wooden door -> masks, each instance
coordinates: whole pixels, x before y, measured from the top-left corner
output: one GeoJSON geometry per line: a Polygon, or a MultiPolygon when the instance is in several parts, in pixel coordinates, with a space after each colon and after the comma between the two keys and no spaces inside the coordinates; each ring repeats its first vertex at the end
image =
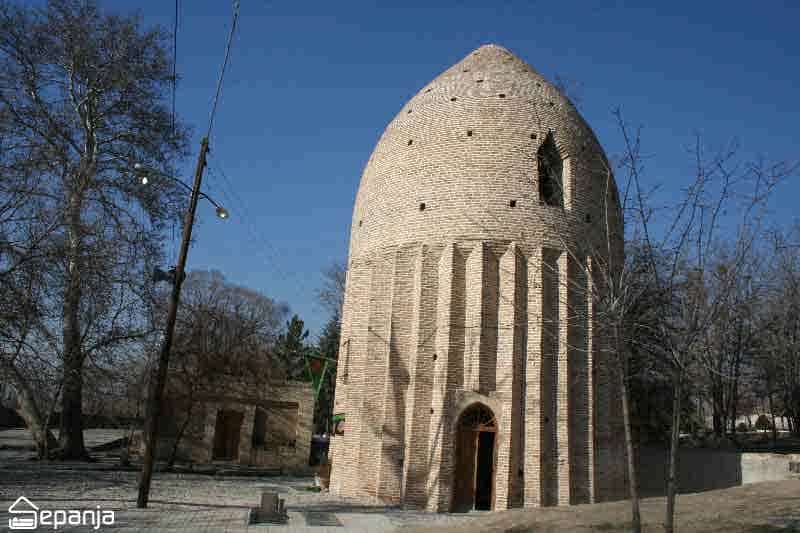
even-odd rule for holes
{"type": "Polygon", "coordinates": [[[484,509],[493,509],[494,489],[494,471],[496,420],[491,410],[482,404],[475,404],[463,412],[456,427],[455,458],[453,476],[453,490],[451,504],[451,511],[460,512],[469,511],[475,508],[484,509]]]}
{"type": "Polygon", "coordinates": [[[459,427],[456,446],[456,458],[454,474],[454,488],[452,510],[458,512],[470,511],[473,507],[475,491],[476,455],[478,434],[479,433],[468,427],[459,427]]]}
{"type": "Polygon", "coordinates": [[[218,460],[234,460],[238,458],[238,452],[243,413],[238,411],[224,410],[219,410],[217,416],[214,439],[213,452],[213,459],[218,460]]]}

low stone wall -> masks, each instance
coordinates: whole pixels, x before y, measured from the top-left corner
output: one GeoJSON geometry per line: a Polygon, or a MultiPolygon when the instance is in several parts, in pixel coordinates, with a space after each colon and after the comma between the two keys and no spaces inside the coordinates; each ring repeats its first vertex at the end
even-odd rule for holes
{"type": "MultiPolygon", "coordinates": [[[[790,472],[789,467],[790,462],[800,461],[800,454],[782,454],[762,452],[750,453],[722,450],[696,449],[682,449],[679,454],[678,469],[679,493],[687,493],[707,491],[758,482],[800,478],[800,475],[790,472]]],[[[640,450],[639,463],[640,493],[644,497],[661,496],[666,494],[666,481],[668,450],[661,448],[647,447],[640,450]]]]}
{"type": "Polygon", "coordinates": [[[795,478],[800,478],[800,475],[789,471],[789,462],[800,462],[800,454],[747,453],[742,454],[742,472],[743,484],[795,478]]]}

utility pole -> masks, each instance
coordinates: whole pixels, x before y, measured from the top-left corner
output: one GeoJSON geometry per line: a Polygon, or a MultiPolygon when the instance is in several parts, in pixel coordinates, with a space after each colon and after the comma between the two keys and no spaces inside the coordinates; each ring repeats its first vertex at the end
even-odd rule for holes
{"type": "Polygon", "coordinates": [[[197,205],[201,194],[201,184],[206,162],[206,157],[209,150],[208,137],[202,140],[196,168],[189,206],[184,218],[182,239],[166,321],[164,337],[157,365],[155,380],[150,380],[144,429],[145,451],[139,482],[137,502],[137,508],[147,508],[149,494],[157,447],[158,425],[165,386],[181,290],[197,205]]]}

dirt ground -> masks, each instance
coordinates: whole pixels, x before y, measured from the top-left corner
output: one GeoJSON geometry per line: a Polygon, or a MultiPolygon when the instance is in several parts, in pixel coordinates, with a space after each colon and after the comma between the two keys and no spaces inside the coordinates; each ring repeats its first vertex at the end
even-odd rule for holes
{"type": "MultiPolygon", "coordinates": [[[[800,531],[800,479],[752,484],[728,489],[693,494],[679,495],[677,500],[676,527],[677,532],[762,533],[800,531]]],[[[488,533],[494,532],[511,533],[562,531],[627,531],[630,527],[630,506],[628,502],[615,502],[590,505],[581,505],[564,508],[522,509],[506,511],[478,516],[468,522],[444,527],[439,526],[411,529],[415,532],[488,533]]],[[[663,531],[665,498],[648,498],[642,502],[642,515],[646,531],[663,531]]]]}

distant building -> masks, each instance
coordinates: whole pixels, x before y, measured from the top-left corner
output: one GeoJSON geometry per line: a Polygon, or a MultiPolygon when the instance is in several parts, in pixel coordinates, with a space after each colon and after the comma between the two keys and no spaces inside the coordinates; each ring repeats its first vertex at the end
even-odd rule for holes
{"type": "Polygon", "coordinates": [[[338,430],[332,439],[331,490],[337,494],[438,511],[577,504],[625,497],[625,456],[619,401],[591,300],[592,261],[622,258],[623,230],[616,189],[605,155],[593,132],[567,98],[527,64],[502,47],[490,44],[477,49],[419,91],[385,129],[364,170],[354,207],[335,401],[338,430]]]}
{"type": "Polygon", "coordinates": [[[163,406],[159,438],[159,459],[167,459],[177,438],[180,434],[177,456],[178,460],[196,463],[225,463],[279,469],[293,474],[308,471],[313,421],[314,395],[311,383],[305,382],[248,379],[230,375],[217,375],[211,384],[193,389],[190,395],[174,381],[170,383],[163,406]]]}

